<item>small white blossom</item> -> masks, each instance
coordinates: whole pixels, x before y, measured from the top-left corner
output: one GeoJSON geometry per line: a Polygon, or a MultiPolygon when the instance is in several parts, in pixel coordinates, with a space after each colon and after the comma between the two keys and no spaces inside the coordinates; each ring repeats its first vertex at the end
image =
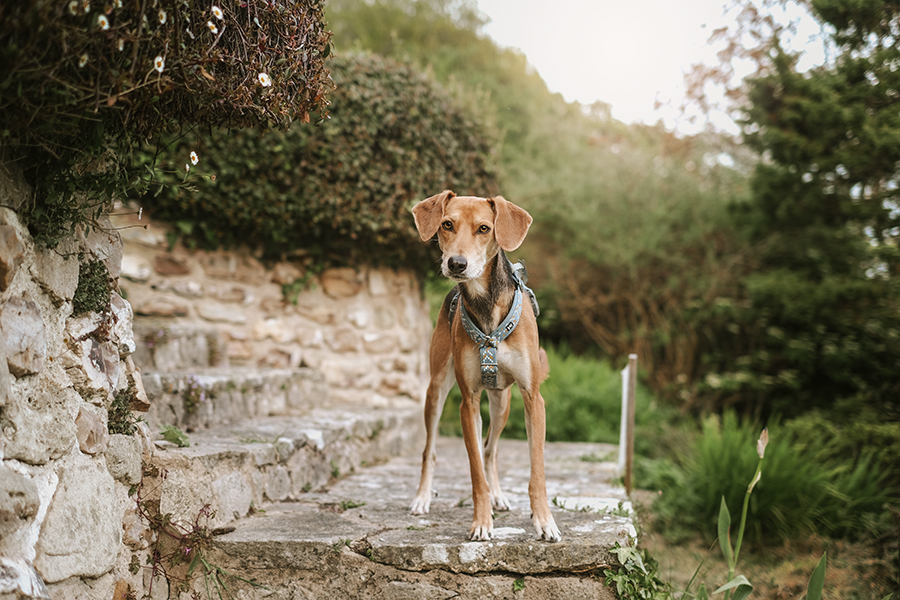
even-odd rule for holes
{"type": "Polygon", "coordinates": [[[190,29],[186,29],[185,31],[192,40],[196,39],[195,38],[194,34],[192,33],[190,29]]]}
{"type": "Polygon", "coordinates": [[[68,5],[68,9],[71,15],[76,15],[78,14],[78,10],[79,4],[78,0],[71,0],[68,5]]]}
{"type": "Polygon", "coordinates": [[[211,9],[211,10],[213,14],[217,19],[222,20],[224,19],[224,14],[222,10],[217,6],[213,5],[211,9]]]}
{"type": "Polygon", "coordinates": [[[757,443],[757,452],[760,459],[764,459],[764,452],[769,440],[767,428],[764,428],[757,443]]]}
{"type": "Polygon", "coordinates": [[[154,61],[154,68],[160,73],[164,72],[163,71],[165,66],[165,62],[162,56],[157,56],[154,61]]]}
{"type": "Polygon", "coordinates": [[[165,24],[167,20],[167,15],[165,10],[164,9],[160,9],[158,13],[158,16],[160,24],[165,24]]]}
{"type": "Polygon", "coordinates": [[[190,164],[185,163],[185,171],[188,172],[190,171],[190,164]]]}
{"type": "Polygon", "coordinates": [[[207,26],[213,34],[218,34],[218,30],[217,26],[211,21],[207,21],[207,26]]]}
{"type": "Polygon", "coordinates": [[[79,59],[79,63],[78,64],[79,68],[83,67],[87,64],[88,60],[88,54],[84,52],[79,59]]]}
{"type": "Polygon", "coordinates": [[[118,9],[122,8],[122,0],[114,0],[113,4],[114,8],[118,9]]]}
{"type": "Polygon", "coordinates": [[[268,74],[264,73],[259,73],[258,77],[260,84],[264,87],[268,87],[272,85],[272,82],[268,74]]]}
{"type": "Polygon", "coordinates": [[[89,0],[83,0],[82,3],[82,9],[84,13],[89,13],[91,9],[90,3],[89,0]]]}
{"type": "Polygon", "coordinates": [[[97,21],[98,25],[101,30],[108,30],[110,26],[107,17],[103,15],[99,15],[97,21]]]}
{"type": "Polygon", "coordinates": [[[123,51],[124,47],[124,39],[119,38],[121,39],[118,40],[118,51],[123,51]]]}
{"type": "Polygon", "coordinates": [[[199,161],[199,157],[195,151],[190,152],[190,158],[191,162],[193,165],[197,165],[199,161]]]}

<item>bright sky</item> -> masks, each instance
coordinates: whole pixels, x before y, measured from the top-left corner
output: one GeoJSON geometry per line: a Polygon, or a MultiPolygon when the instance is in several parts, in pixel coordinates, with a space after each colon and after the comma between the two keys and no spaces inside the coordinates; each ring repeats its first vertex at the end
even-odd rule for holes
{"type": "MultiPolygon", "coordinates": [[[[677,106],[683,97],[683,75],[693,63],[714,61],[714,51],[706,42],[713,30],[727,23],[724,13],[727,0],[642,0],[638,2],[617,0],[478,0],[478,8],[492,19],[484,31],[500,45],[521,49],[552,91],[561,93],[567,100],[589,104],[598,99],[611,104],[613,116],[621,121],[655,123],[661,118],[670,128],[676,126],[677,110],[654,111],[655,100],[677,106]]],[[[819,29],[810,22],[796,38],[806,40],[819,29]]]]}

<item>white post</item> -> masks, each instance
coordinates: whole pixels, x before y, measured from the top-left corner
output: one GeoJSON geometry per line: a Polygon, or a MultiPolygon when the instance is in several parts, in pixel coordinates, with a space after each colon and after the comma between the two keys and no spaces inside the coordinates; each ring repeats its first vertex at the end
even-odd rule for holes
{"type": "Polygon", "coordinates": [[[637,354],[630,354],[628,365],[621,371],[622,381],[622,402],[619,447],[617,466],[618,472],[623,476],[626,492],[630,495],[632,487],[632,479],[634,440],[635,398],[637,363],[637,354]]]}

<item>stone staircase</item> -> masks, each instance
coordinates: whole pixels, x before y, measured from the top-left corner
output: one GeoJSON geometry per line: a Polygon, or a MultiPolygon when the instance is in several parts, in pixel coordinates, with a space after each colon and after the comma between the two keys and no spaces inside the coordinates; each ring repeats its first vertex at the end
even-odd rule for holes
{"type": "MultiPolygon", "coordinates": [[[[191,526],[208,505],[210,516],[205,524],[217,532],[205,560],[217,569],[206,577],[196,572],[191,586],[199,597],[298,599],[303,598],[615,598],[600,576],[603,568],[617,563],[610,551],[616,542],[627,546],[635,536],[631,506],[622,488],[608,484],[615,475],[614,447],[595,444],[548,444],[545,456],[548,494],[564,540],[555,544],[537,540],[530,521],[527,491],[529,468],[526,441],[502,440],[500,450],[501,481],[512,508],[495,516],[495,538],[490,542],[469,542],[466,538],[472,515],[470,477],[462,439],[440,438],[434,498],[428,515],[413,516],[406,510],[418,483],[424,437],[420,404],[402,399],[381,407],[329,401],[325,379],[314,369],[244,369],[198,366],[190,372],[144,372],[143,381],[152,406],[146,418],[152,433],[172,424],[188,435],[189,447],[158,439],[142,485],[142,496],[183,527],[191,526]],[[225,587],[216,592],[215,571],[225,587]]],[[[157,578],[151,598],[184,597],[176,585],[157,578]]]]}

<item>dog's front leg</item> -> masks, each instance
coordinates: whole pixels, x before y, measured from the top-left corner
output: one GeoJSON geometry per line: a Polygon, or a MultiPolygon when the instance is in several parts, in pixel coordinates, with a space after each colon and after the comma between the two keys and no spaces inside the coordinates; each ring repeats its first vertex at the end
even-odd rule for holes
{"type": "Polygon", "coordinates": [[[423,455],[421,477],[417,492],[410,506],[410,512],[415,515],[425,514],[429,512],[432,495],[433,479],[436,459],[435,444],[438,433],[439,420],[449,391],[454,381],[453,358],[445,357],[436,357],[432,351],[432,376],[426,396],[424,414],[426,433],[426,443],[423,455]]]}
{"type": "Polygon", "coordinates": [[[497,464],[498,444],[501,433],[507,422],[510,410],[511,387],[504,390],[489,390],[488,394],[490,413],[490,423],[485,448],[485,470],[490,490],[492,507],[498,511],[506,511],[510,510],[510,504],[500,488],[497,464]]]}
{"type": "Polygon", "coordinates": [[[492,516],[490,496],[490,490],[485,477],[484,465],[482,460],[481,433],[480,398],[474,394],[461,383],[462,402],[460,406],[460,415],[464,440],[468,456],[472,486],[472,496],[474,507],[474,515],[472,525],[470,529],[469,539],[476,541],[485,541],[490,539],[492,532],[492,516]]]}
{"type": "Polygon", "coordinates": [[[545,410],[544,401],[537,386],[531,390],[522,390],[526,421],[526,428],[529,445],[531,467],[529,485],[529,495],[532,514],[532,520],[539,537],[546,540],[554,542],[560,541],[561,535],[550,510],[547,498],[544,468],[544,446],[546,433],[545,410]]]}

